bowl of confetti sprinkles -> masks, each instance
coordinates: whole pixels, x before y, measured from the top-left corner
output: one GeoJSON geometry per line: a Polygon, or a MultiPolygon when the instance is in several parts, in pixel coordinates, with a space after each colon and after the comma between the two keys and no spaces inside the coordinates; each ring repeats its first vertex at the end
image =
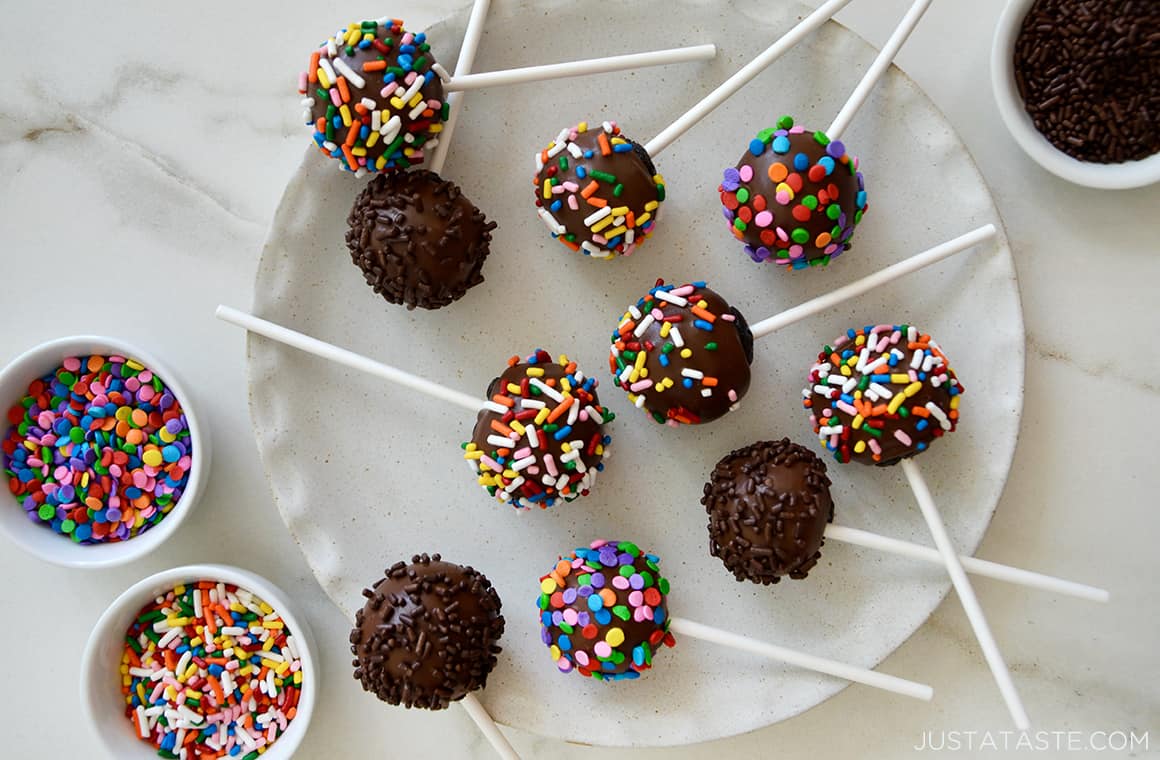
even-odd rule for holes
{"type": "Polygon", "coordinates": [[[0,373],[0,405],[6,416],[0,423],[0,465],[7,483],[7,495],[0,494],[0,531],[30,553],[59,565],[88,568],[121,565],[150,553],[175,532],[196,503],[209,472],[209,440],[176,376],[148,353],[117,339],[90,336],[60,338],[37,346],[14,359],[0,373]]]}
{"type": "Polygon", "coordinates": [[[84,651],[81,678],[81,703],[97,738],[111,756],[124,760],[161,756],[186,760],[216,758],[283,760],[292,757],[308,727],[318,685],[314,661],[314,639],[303,617],[295,614],[285,595],[268,580],[238,567],[206,564],[164,570],[137,583],[118,597],[97,622],[84,651]]]}
{"type": "Polygon", "coordinates": [[[991,59],[992,86],[1001,118],[1021,148],[1046,170],[1073,183],[1099,189],[1129,189],[1160,182],[1160,129],[1155,128],[1160,102],[1160,3],[1131,0],[1009,0],[1000,18],[994,38],[991,59]]]}

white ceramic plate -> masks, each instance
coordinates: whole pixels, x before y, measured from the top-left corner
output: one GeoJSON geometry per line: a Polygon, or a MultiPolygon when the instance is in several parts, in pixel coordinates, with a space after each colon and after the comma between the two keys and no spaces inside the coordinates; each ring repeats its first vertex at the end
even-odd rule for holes
{"type": "MultiPolygon", "coordinates": [[[[499,224],[482,284],[448,309],[415,313],[383,303],[364,283],[342,243],[348,209],[362,184],[310,149],[283,197],[258,269],[254,308],[259,315],[480,395],[510,355],[540,348],[569,354],[602,382],[602,400],[617,413],[608,468],[591,497],[546,512],[518,513],[487,498],[463,463],[459,446],[474,425],[470,415],[258,338],[249,344],[252,413],[256,434],[278,507],[327,593],[349,616],[361,603],[360,591],[394,561],[426,550],[476,567],[495,581],[508,622],[503,654],[482,699],[499,721],[534,732],[584,743],[645,746],[692,743],[740,733],[797,715],[839,691],[845,683],[686,640],[658,655],[654,668],[637,681],[609,685],[557,672],[538,634],[538,580],[562,551],[599,537],[629,538],[658,553],[672,585],[672,613],[870,667],[883,660],[924,622],[950,586],[938,569],[830,543],[808,580],[766,588],[737,583],[707,551],[706,517],[697,499],[712,465],[732,448],[783,435],[816,446],[799,398],[805,372],[821,346],[851,325],[911,321],[934,333],[953,360],[967,389],[962,427],[921,459],[957,545],[970,552],[978,543],[1000,496],[1015,446],[1022,400],[1024,334],[1016,278],[1006,240],[958,257],[759,343],[744,409],[712,425],[671,430],[652,423],[606,377],[608,337],[623,310],[656,280],[706,279],[754,321],[986,222],[1001,223],[989,191],[952,127],[916,86],[896,69],[886,77],[843,139],[864,162],[871,207],[850,251],[827,269],[790,274],[750,263],[723,223],[715,190],[723,169],[737,160],[753,134],[786,112],[824,129],[875,53],[853,33],[831,23],[658,158],[670,192],[656,235],[633,257],[605,263],[571,255],[547,236],[532,207],[531,157],[567,123],[617,118],[628,135],[644,142],[793,24],[805,11],[762,3],[653,0],[595,6],[554,0],[502,5],[492,13],[479,55],[478,71],[625,51],[618,39],[643,49],[715,40],[722,54],[712,63],[470,94],[446,171],[499,224]]],[[[834,464],[831,470],[840,522],[912,540],[930,542],[900,472],[834,464]]],[[[431,29],[435,49],[449,69],[466,20],[462,14],[431,29]]]]}

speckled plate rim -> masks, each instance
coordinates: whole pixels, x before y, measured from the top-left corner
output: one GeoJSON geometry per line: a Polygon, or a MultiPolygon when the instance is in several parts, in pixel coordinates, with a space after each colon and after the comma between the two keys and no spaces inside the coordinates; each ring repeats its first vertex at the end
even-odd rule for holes
{"type": "MultiPolygon", "coordinates": [[[[1010,443],[1008,456],[1003,459],[1002,484],[987,516],[987,523],[977,539],[959,548],[965,554],[974,554],[985,536],[999,502],[1005,493],[1020,436],[1025,390],[1026,362],[1026,335],[1021,294],[1014,259],[1000,205],[996,202],[990,186],[966,144],[946,114],[898,64],[891,64],[892,71],[925,97],[931,107],[949,127],[954,138],[961,146],[981,186],[986,191],[999,218],[996,254],[1007,258],[1011,266],[1019,324],[1010,325],[1011,331],[1019,336],[1016,366],[1019,376],[1012,378],[1011,390],[1016,407],[1014,423],[1015,434],[1010,443]]],[[[323,591],[342,615],[346,614],[325,581],[323,574],[306,549],[296,527],[300,519],[275,486],[271,463],[280,456],[278,443],[266,441],[260,434],[254,395],[255,350],[256,335],[246,334],[246,364],[247,398],[255,439],[267,484],[279,515],[323,591]]],[[[309,162],[314,161],[316,148],[309,145],[284,190],[264,239],[255,277],[253,303],[258,300],[259,281],[267,253],[278,236],[279,220],[289,212],[290,200],[305,180],[305,170],[309,162]]],[[[845,682],[830,690],[812,705],[802,708],[780,721],[732,732],[707,735],[688,741],[668,743],[609,745],[575,742],[558,735],[547,735],[577,746],[619,746],[639,748],[692,745],[751,733],[799,716],[835,697],[852,684],[845,682]]],[[[868,666],[875,668],[905,644],[923,626],[952,589],[949,578],[936,602],[922,619],[896,647],[868,666]]],[[[437,28],[457,16],[467,17],[469,6],[432,23],[428,30],[437,28]]],[[[836,19],[831,22],[869,47],[875,47],[858,33],[836,19]]],[[[530,729],[497,721],[501,725],[525,731],[530,729]]]]}

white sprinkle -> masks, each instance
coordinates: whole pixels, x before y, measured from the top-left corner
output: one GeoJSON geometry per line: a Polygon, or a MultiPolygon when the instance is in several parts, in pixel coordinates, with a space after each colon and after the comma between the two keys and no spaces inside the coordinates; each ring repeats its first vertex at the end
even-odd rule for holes
{"type": "Polygon", "coordinates": [[[528,456],[511,464],[512,469],[518,472],[523,470],[535,463],[536,459],[534,455],[528,456]]]}
{"type": "Polygon", "coordinates": [[[320,58],[319,63],[320,66],[326,74],[329,81],[333,84],[337,79],[334,69],[330,61],[326,58],[320,58]]]}
{"type": "Polygon", "coordinates": [[[444,83],[448,83],[451,81],[452,77],[442,65],[438,63],[433,63],[431,69],[444,83]]]}
{"type": "Polygon", "coordinates": [[[608,205],[599,209],[584,219],[583,222],[585,226],[591,226],[597,222],[611,214],[611,209],[608,205]]]}
{"type": "Polygon", "coordinates": [[[611,134],[614,130],[613,125],[608,121],[603,121],[602,124],[602,128],[605,133],[611,134]]]}
{"type": "Polygon", "coordinates": [[[326,55],[332,58],[338,54],[338,50],[336,42],[334,38],[327,39],[326,48],[326,55]]]}
{"type": "Polygon", "coordinates": [[[584,154],[582,149],[575,143],[570,142],[567,146],[568,152],[576,159],[582,158],[584,154]]]}
{"type": "Polygon", "coordinates": [[[566,232],[566,228],[555,219],[547,209],[541,207],[537,209],[538,215],[551,232],[556,235],[561,235],[566,232]]]}
{"type": "Polygon", "coordinates": [[[529,398],[520,398],[521,408],[528,409],[541,409],[546,407],[545,402],[529,398]]]}
{"type": "Polygon", "coordinates": [[[893,395],[892,391],[878,383],[874,382],[869,384],[868,389],[872,391],[882,398],[890,399],[893,395]]]}
{"type": "Polygon", "coordinates": [[[637,408],[643,408],[645,401],[645,397],[643,393],[637,396],[634,402],[634,406],[637,408]]]}
{"type": "Polygon", "coordinates": [[[669,335],[676,347],[680,348],[685,345],[684,341],[679,329],[674,322],[670,331],[669,335]]]}
{"type": "Polygon", "coordinates": [[[712,396],[712,388],[704,388],[700,391],[702,396],[707,398],[712,396]]]}
{"type": "Polygon", "coordinates": [[[526,436],[530,447],[534,448],[538,448],[539,444],[539,440],[537,435],[535,425],[528,425],[525,429],[526,436]]]}
{"type": "Polygon", "coordinates": [[[822,427],[819,428],[819,435],[829,436],[830,435],[840,435],[845,428],[841,424],[836,426],[822,427]]]}
{"type": "Polygon", "coordinates": [[[541,381],[537,378],[530,378],[530,384],[539,388],[543,393],[556,402],[562,402],[564,399],[563,395],[557,391],[541,381]]]}
{"type": "Polygon", "coordinates": [[[637,320],[641,319],[643,315],[638,308],[634,305],[629,305],[628,310],[629,314],[631,314],[633,318],[637,320]]]}
{"type": "Polygon", "coordinates": [[[702,371],[695,370],[690,368],[686,368],[681,371],[682,376],[695,379],[703,379],[704,375],[702,371]]]}
{"type": "Polygon", "coordinates": [[[488,444],[502,448],[509,448],[513,445],[513,441],[506,437],[493,434],[488,436],[486,440],[488,444]]]}
{"type": "Polygon", "coordinates": [[[638,338],[642,336],[647,329],[655,322],[655,318],[650,314],[643,317],[633,333],[634,336],[638,338]]]}
{"type": "Polygon", "coordinates": [[[498,414],[502,415],[507,414],[508,408],[502,405],[492,401],[488,401],[481,404],[481,409],[494,412],[498,414]]]}
{"type": "Polygon", "coordinates": [[[658,290],[653,294],[657,299],[671,303],[679,307],[686,307],[689,301],[683,297],[671,295],[668,291],[658,290]]]}

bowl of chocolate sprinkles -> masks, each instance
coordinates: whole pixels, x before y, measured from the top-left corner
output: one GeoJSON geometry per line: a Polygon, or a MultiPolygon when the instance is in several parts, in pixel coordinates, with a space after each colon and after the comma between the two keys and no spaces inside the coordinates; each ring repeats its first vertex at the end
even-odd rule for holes
{"type": "Polygon", "coordinates": [[[992,49],[992,86],[1002,119],[1023,150],[1045,169],[1068,181],[1099,189],[1124,189],[1144,186],[1160,181],[1160,3],[1155,0],[1010,0],[999,21],[992,49]]]}

